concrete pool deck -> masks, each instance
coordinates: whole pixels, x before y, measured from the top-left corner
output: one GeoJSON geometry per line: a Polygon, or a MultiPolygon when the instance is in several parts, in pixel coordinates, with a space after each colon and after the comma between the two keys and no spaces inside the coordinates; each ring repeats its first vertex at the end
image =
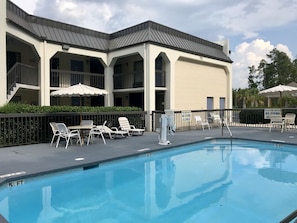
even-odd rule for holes
{"type": "MultiPolygon", "coordinates": [[[[58,148],[51,147],[49,143],[0,148],[0,185],[28,177],[65,170],[78,167],[86,167],[96,165],[101,162],[108,161],[137,154],[150,152],[202,141],[209,138],[229,138],[230,136],[226,128],[223,129],[223,137],[221,128],[213,128],[210,130],[197,130],[176,132],[174,136],[169,135],[168,140],[172,143],[169,145],[158,145],[158,134],[154,132],[145,132],[143,136],[135,136],[119,139],[110,140],[106,138],[106,144],[105,146],[100,138],[96,138],[94,143],[89,145],[78,146],[74,144],[65,149],[62,142],[58,148]]],[[[297,150],[297,130],[295,129],[281,133],[279,129],[274,129],[270,132],[265,128],[231,127],[231,131],[233,135],[233,139],[246,139],[266,141],[282,142],[296,145],[297,150]]]]}

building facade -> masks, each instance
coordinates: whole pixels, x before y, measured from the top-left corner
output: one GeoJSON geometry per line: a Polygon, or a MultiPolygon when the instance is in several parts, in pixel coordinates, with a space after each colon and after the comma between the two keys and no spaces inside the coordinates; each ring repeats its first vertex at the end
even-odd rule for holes
{"type": "Polygon", "coordinates": [[[30,15],[8,0],[1,2],[0,16],[1,20],[0,41],[1,49],[7,52],[0,55],[0,73],[1,79],[0,86],[0,106],[10,102],[19,102],[42,105],[75,105],[79,102],[77,98],[52,98],[49,92],[81,82],[88,85],[107,90],[109,94],[105,96],[83,98],[83,104],[91,106],[137,106],[150,113],[155,110],[171,109],[177,110],[212,109],[232,108],[232,62],[229,56],[229,42],[225,41],[219,44],[208,41],[165,26],[151,21],[146,22],[109,34],[30,15]]]}

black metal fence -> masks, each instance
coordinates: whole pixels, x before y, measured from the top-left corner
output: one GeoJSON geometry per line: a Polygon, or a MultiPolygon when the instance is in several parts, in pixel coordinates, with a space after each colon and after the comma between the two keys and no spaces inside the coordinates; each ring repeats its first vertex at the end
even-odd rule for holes
{"type": "MultiPolygon", "coordinates": [[[[76,113],[61,113],[39,114],[22,114],[0,114],[0,147],[23,145],[49,142],[52,136],[52,131],[49,124],[51,122],[64,122],[67,126],[74,125],[78,125],[80,121],[80,114],[76,113]]],[[[105,113],[83,113],[82,118],[85,120],[93,120],[95,125],[100,125],[106,120],[108,126],[119,126],[118,121],[118,117],[122,116],[126,116],[133,125],[140,128],[145,127],[145,116],[146,112],[107,112],[105,113]]]]}
{"type": "MultiPolygon", "coordinates": [[[[217,123],[213,123],[212,114],[218,114],[224,122],[228,124],[228,126],[235,127],[258,127],[269,128],[270,119],[265,119],[264,114],[264,108],[259,109],[235,109],[213,110],[198,110],[178,111],[174,111],[174,117],[176,129],[178,131],[186,131],[196,129],[202,126],[197,126],[195,120],[195,116],[199,115],[203,120],[207,120],[213,127],[218,127],[217,123]]],[[[161,116],[165,112],[161,111],[154,111],[152,114],[152,131],[156,131],[157,128],[159,128],[159,120],[161,116]]],[[[281,111],[283,117],[287,113],[293,113],[297,114],[297,108],[282,108],[281,111]]]]}
{"type": "MultiPolygon", "coordinates": [[[[52,131],[48,122],[62,122],[69,126],[74,125],[78,125],[80,121],[80,113],[68,113],[35,114],[0,114],[0,147],[23,145],[49,142],[52,136],[52,131]]],[[[202,110],[180,111],[174,111],[174,118],[177,131],[186,131],[196,129],[200,127],[195,124],[195,116],[198,115],[209,122],[212,127],[219,127],[212,121],[212,114],[219,114],[222,120],[231,127],[259,127],[268,128],[269,120],[264,118],[264,109],[227,109],[223,110],[202,110]]],[[[101,113],[83,113],[81,117],[85,120],[93,120],[95,125],[100,125],[107,119],[107,126],[119,126],[118,121],[118,117],[122,116],[126,116],[137,128],[145,128],[145,118],[146,112],[103,112],[101,113]]],[[[152,111],[152,128],[146,130],[154,131],[158,128],[160,123],[159,120],[164,111],[152,111]]],[[[283,116],[287,113],[293,113],[297,114],[297,108],[286,108],[281,110],[283,116]]]]}

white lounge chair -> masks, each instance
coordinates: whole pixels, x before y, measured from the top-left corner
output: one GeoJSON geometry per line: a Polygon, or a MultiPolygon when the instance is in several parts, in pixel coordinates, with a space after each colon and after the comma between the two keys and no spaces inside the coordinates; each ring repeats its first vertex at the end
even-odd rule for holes
{"type": "Polygon", "coordinates": [[[204,128],[205,126],[208,127],[209,131],[210,130],[210,126],[208,121],[206,120],[202,120],[201,116],[197,115],[196,117],[195,115],[195,119],[196,125],[197,125],[201,126],[204,132],[204,128]]]}
{"type": "Polygon", "coordinates": [[[59,132],[58,137],[56,144],[56,149],[58,146],[61,138],[64,138],[66,140],[66,144],[65,149],[69,148],[68,147],[69,142],[72,138],[76,138],[77,140],[77,144],[79,141],[82,146],[82,143],[79,130],[74,130],[70,131],[64,123],[56,123],[56,125],[58,129],[59,132]]]}
{"type": "Polygon", "coordinates": [[[118,120],[120,127],[119,125],[119,130],[124,131],[126,131],[127,132],[129,136],[134,135],[143,135],[143,134],[145,130],[143,129],[137,128],[136,129],[134,125],[130,125],[129,120],[125,117],[119,117],[118,120]]]}
{"type": "Polygon", "coordinates": [[[110,139],[114,139],[118,136],[122,138],[123,138],[127,137],[129,133],[126,131],[118,130],[118,128],[117,127],[113,127],[109,128],[109,127],[105,125],[106,121],[102,126],[99,126],[102,128],[102,132],[104,135],[108,135],[110,139]]]}

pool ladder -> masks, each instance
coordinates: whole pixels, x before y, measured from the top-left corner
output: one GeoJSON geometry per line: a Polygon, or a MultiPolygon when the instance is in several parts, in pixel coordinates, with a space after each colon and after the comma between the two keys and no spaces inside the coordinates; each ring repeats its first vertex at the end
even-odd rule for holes
{"type": "Polygon", "coordinates": [[[286,217],[282,220],[281,219],[280,223],[291,223],[289,222],[296,223],[297,221],[297,209],[291,213],[286,217]],[[291,221],[294,220],[296,221],[291,221]]]}
{"type": "Polygon", "coordinates": [[[227,129],[232,140],[232,136],[233,136],[231,131],[227,122],[223,119],[222,124],[221,128],[222,126],[222,137],[223,135],[223,131],[225,125],[227,129]]]}

